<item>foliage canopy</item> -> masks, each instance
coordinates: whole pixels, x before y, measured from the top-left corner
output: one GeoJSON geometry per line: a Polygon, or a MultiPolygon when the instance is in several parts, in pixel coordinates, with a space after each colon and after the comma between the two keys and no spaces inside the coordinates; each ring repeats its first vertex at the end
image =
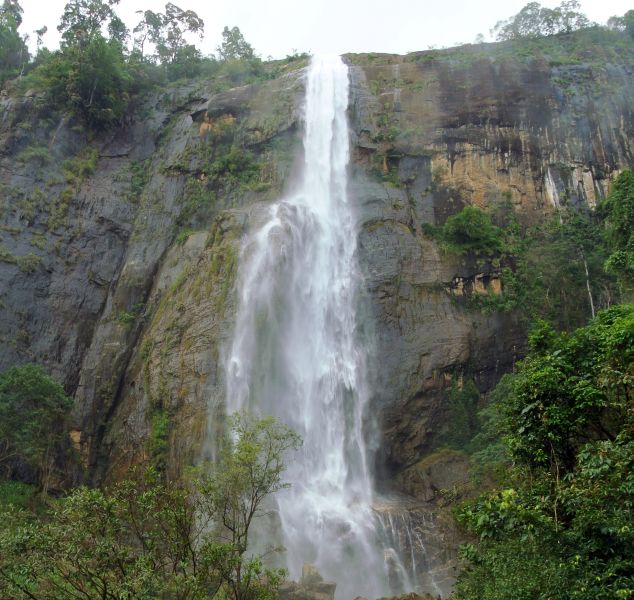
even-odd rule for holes
{"type": "Polygon", "coordinates": [[[593,599],[628,598],[634,594],[634,530],[631,526],[634,506],[634,360],[634,305],[620,305],[601,312],[589,325],[569,334],[557,334],[548,326],[540,323],[531,336],[532,349],[515,374],[503,379],[503,393],[496,396],[493,421],[515,462],[505,486],[465,505],[459,512],[460,521],[480,538],[478,544],[468,544],[462,549],[468,564],[457,585],[457,599],[480,600],[511,598],[593,599]]]}
{"type": "Polygon", "coordinates": [[[580,5],[577,0],[563,0],[560,5],[552,9],[542,6],[537,2],[531,2],[524,6],[518,14],[505,21],[499,21],[492,30],[496,35],[498,41],[531,37],[547,36],[562,33],[569,33],[589,26],[590,22],[586,16],[579,12],[580,5]]]}
{"type": "Polygon", "coordinates": [[[616,276],[626,297],[630,296],[634,290],[634,172],[626,168],[614,181],[611,192],[599,207],[599,213],[605,224],[605,235],[608,248],[610,253],[605,264],[606,270],[616,276]]]}
{"type": "Polygon", "coordinates": [[[249,530],[268,496],[283,487],[284,454],[299,445],[298,435],[271,418],[258,419],[240,413],[232,422],[233,434],[226,442],[220,462],[211,473],[186,484],[165,482],[154,469],[133,473],[134,477],[103,490],[83,488],[73,490],[67,497],[54,502],[43,518],[10,508],[1,515],[3,527],[0,531],[0,597],[58,600],[76,599],[167,598],[185,600],[218,597],[236,600],[272,599],[284,575],[282,570],[265,568],[260,557],[247,555],[249,530]]]}
{"type": "Polygon", "coordinates": [[[37,470],[41,487],[46,489],[57,454],[63,450],[66,437],[65,423],[72,406],[72,400],[66,396],[62,386],[49,377],[40,366],[27,364],[23,366],[11,368],[0,375],[0,465],[5,467],[6,474],[10,475],[16,464],[24,463],[37,470]]]}

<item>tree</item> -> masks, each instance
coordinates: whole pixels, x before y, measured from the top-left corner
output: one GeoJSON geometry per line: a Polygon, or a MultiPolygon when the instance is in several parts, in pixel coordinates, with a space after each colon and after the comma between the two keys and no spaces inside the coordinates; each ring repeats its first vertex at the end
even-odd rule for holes
{"type": "MultiPolygon", "coordinates": [[[[563,0],[560,5],[553,10],[552,26],[550,34],[561,33],[567,33],[588,27],[590,23],[589,19],[583,14],[579,12],[580,4],[577,0],[563,0]]],[[[546,12],[548,9],[544,9],[546,12]]]]}
{"type": "Polygon", "coordinates": [[[62,35],[61,50],[46,56],[37,72],[52,105],[76,115],[90,127],[97,129],[104,128],[120,121],[128,106],[132,93],[138,84],[126,59],[124,46],[129,32],[112,8],[119,0],[71,0],[66,4],[58,30],[62,35]]]}
{"type": "Polygon", "coordinates": [[[622,16],[613,16],[608,19],[607,24],[608,29],[619,31],[624,31],[630,35],[630,37],[634,37],[634,10],[629,10],[622,16]]]}
{"type": "Polygon", "coordinates": [[[0,596],[18,600],[24,598],[54,600],[78,599],[115,600],[122,598],[171,598],[178,600],[207,598],[206,590],[217,590],[221,583],[213,564],[204,558],[213,542],[204,539],[203,528],[208,522],[197,523],[195,504],[184,487],[174,484],[161,483],[157,474],[150,470],[134,479],[122,482],[105,491],[85,488],[77,489],[55,504],[51,512],[42,520],[14,512],[3,515],[6,526],[0,534],[0,596]]]}
{"type": "Polygon", "coordinates": [[[19,74],[23,66],[28,60],[29,56],[25,38],[18,33],[18,29],[22,22],[22,8],[17,0],[4,0],[0,8],[0,84],[9,78],[19,74]]]}
{"type": "Polygon", "coordinates": [[[142,19],[133,30],[134,36],[134,56],[140,57],[141,62],[153,62],[162,64],[169,80],[173,80],[183,77],[192,77],[199,74],[202,60],[200,52],[193,44],[187,43],[187,35],[194,35],[202,39],[204,31],[204,23],[193,10],[186,11],[171,3],[165,5],[165,13],[160,13],[149,10],[136,12],[142,15],[142,19]],[[146,51],[148,42],[154,47],[154,54],[148,55],[146,51]]]}
{"type": "Polygon", "coordinates": [[[192,10],[184,10],[172,3],[166,3],[164,13],[156,13],[149,10],[137,12],[142,14],[142,19],[133,30],[135,37],[135,48],[144,57],[145,45],[148,40],[154,45],[156,52],[155,59],[164,64],[175,63],[184,56],[194,54],[199,57],[198,51],[191,45],[186,43],[186,34],[193,34],[202,39],[204,32],[204,21],[192,10]]]}
{"type": "Polygon", "coordinates": [[[614,181],[611,192],[598,208],[599,214],[604,223],[605,229],[605,236],[610,254],[605,263],[606,270],[616,276],[620,284],[623,294],[628,298],[634,290],[634,172],[626,168],[614,181]]]}
{"type": "Polygon", "coordinates": [[[62,387],[47,375],[41,367],[34,365],[25,365],[12,368],[0,375],[0,462],[10,475],[13,466],[22,462],[38,470],[40,488],[46,493],[56,457],[62,451],[67,435],[66,422],[73,403],[66,395],[62,387]]]}
{"type": "Polygon", "coordinates": [[[577,329],[574,333],[558,335],[544,322],[533,331],[529,339],[533,351],[522,363],[514,379],[513,394],[505,399],[506,429],[507,441],[513,458],[530,467],[546,467],[554,474],[558,471],[561,476],[573,469],[579,448],[590,440],[603,439],[615,439],[620,428],[632,415],[628,413],[632,392],[629,381],[634,349],[630,344],[634,341],[634,307],[626,305],[603,310],[588,326],[577,329]]]}
{"type": "Polygon", "coordinates": [[[230,29],[225,25],[222,34],[223,41],[217,49],[220,59],[225,60],[251,60],[256,58],[253,47],[246,41],[237,25],[230,29]]]}
{"type": "Polygon", "coordinates": [[[500,254],[503,249],[503,239],[502,230],[493,224],[489,215],[475,206],[467,206],[460,212],[449,217],[442,228],[441,237],[453,249],[463,252],[474,252],[478,254],[500,254]]]}
{"type": "Polygon", "coordinates": [[[134,477],[103,490],[80,488],[58,501],[43,520],[11,510],[1,516],[3,527],[0,531],[0,597],[37,600],[119,600],[123,598],[170,598],[176,600],[201,600],[217,596],[245,600],[272,599],[283,576],[283,571],[264,568],[259,556],[246,557],[249,530],[267,496],[286,486],[282,479],[284,469],[283,454],[299,444],[297,435],[271,418],[255,419],[242,414],[233,419],[233,435],[227,438],[220,463],[211,474],[188,483],[165,482],[156,470],[134,473],[134,477]]]}
{"type": "MultiPolygon", "coordinates": [[[[257,421],[245,413],[237,413],[231,421],[232,436],[226,439],[221,449],[219,462],[212,474],[202,480],[201,491],[209,513],[217,516],[222,527],[219,538],[227,544],[228,551],[223,560],[221,568],[223,579],[227,582],[229,595],[234,600],[247,600],[261,584],[259,577],[262,572],[262,564],[259,558],[245,558],[249,545],[249,535],[253,519],[262,514],[264,499],[288,485],[281,480],[285,466],[283,460],[287,451],[298,448],[301,442],[299,436],[288,427],[277,422],[271,416],[257,421]]],[[[269,577],[279,578],[279,572],[269,571],[269,577]]]]}
{"type": "Polygon", "coordinates": [[[616,31],[625,31],[625,23],[623,17],[615,16],[611,16],[607,21],[606,25],[608,29],[616,31]]]}
{"type": "Polygon", "coordinates": [[[519,13],[505,21],[499,21],[492,30],[498,41],[502,41],[527,37],[536,37],[567,33],[589,26],[590,23],[586,16],[579,12],[580,5],[577,0],[565,0],[557,7],[550,9],[542,6],[537,2],[531,2],[523,7],[519,13]]]}
{"type": "Polygon", "coordinates": [[[22,19],[23,10],[21,6],[17,0],[3,0],[2,6],[0,8],[0,15],[2,19],[7,21],[11,20],[17,29],[21,25],[22,19]]]}
{"type": "Polygon", "coordinates": [[[121,22],[111,6],[118,4],[119,0],[71,0],[65,5],[58,29],[62,38],[62,47],[83,46],[89,45],[90,41],[97,37],[103,37],[103,27],[112,28],[120,39],[121,22]]]}
{"type": "Polygon", "coordinates": [[[461,600],[527,599],[536,598],[595,600],[631,597],[634,592],[634,531],[631,526],[634,499],[634,370],[634,305],[621,305],[603,311],[588,325],[568,334],[557,334],[543,322],[531,334],[531,350],[514,375],[508,375],[500,384],[490,422],[498,426],[498,440],[501,435],[514,462],[502,489],[491,491],[461,508],[458,519],[480,539],[477,544],[467,544],[462,550],[468,565],[457,583],[456,597],[461,600]]]}
{"type": "Polygon", "coordinates": [[[609,306],[618,295],[614,279],[603,267],[606,257],[606,248],[601,228],[593,214],[562,208],[557,217],[545,223],[530,227],[522,231],[514,216],[504,229],[504,254],[506,264],[501,272],[502,294],[498,296],[483,296],[480,301],[486,310],[507,310],[520,308],[528,320],[545,319],[559,329],[570,329],[586,323],[599,308],[609,306]]]}
{"type": "Polygon", "coordinates": [[[48,28],[45,24],[43,27],[33,32],[36,34],[37,40],[36,42],[38,55],[42,47],[43,41],[43,36],[47,33],[48,29],[48,28]]]}
{"type": "Polygon", "coordinates": [[[145,56],[145,45],[148,40],[154,43],[159,37],[163,24],[163,15],[150,10],[136,12],[142,15],[142,20],[133,28],[134,40],[134,47],[143,60],[145,56]]]}
{"type": "Polygon", "coordinates": [[[52,102],[59,107],[70,111],[81,118],[88,125],[96,129],[102,129],[120,121],[128,107],[133,79],[123,54],[121,45],[118,41],[105,39],[102,35],[96,35],[91,39],[76,45],[66,47],[63,51],[55,53],[41,68],[41,74],[45,83],[45,88],[52,102]]]}

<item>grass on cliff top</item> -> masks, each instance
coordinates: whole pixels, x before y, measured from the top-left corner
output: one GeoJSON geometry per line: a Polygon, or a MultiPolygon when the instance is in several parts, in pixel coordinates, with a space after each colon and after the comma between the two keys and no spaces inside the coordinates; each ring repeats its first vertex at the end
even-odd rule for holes
{"type": "Polygon", "coordinates": [[[625,33],[598,26],[575,31],[571,33],[490,43],[474,44],[466,44],[450,48],[434,49],[409,53],[403,57],[395,54],[371,53],[345,55],[346,59],[353,64],[364,65],[388,65],[403,62],[428,63],[448,63],[456,66],[467,65],[484,60],[496,62],[513,60],[526,63],[540,58],[551,66],[574,64],[630,64],[634,58],[634,40],[625,33]]]}

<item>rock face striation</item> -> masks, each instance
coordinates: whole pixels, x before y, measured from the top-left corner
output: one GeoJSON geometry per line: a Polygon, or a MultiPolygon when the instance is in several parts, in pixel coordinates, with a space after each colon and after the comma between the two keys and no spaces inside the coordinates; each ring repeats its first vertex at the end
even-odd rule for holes
{"type": "MultiPolygon", "coordinates": [[[[222,426],[224,395],[223,362],[236,309],[234,285],[241,238],[291,182],[292,166],[300,152],[300,115],[305,83],[302,65],[289,64],[272,79],[218,92],[217,82],[195,81],[148,98],[120,129],[94,136],[66,117],[51,116],[41,97],[0,97],[0,344],[0,369],[24,362],[42,362],[76,398],[73,441],[81,453],[85,477],[94,483],[122,476],[131,465],[150,460],[174,477],[199,458],[222,426]]],[[[634,118],[632,53],[600,53],[592,42],[576,35],[574,59],[528,45],[484,45],[406,55],[350,55],[351,198],[360,233],[357,253],[365,284],[360,309],[365,316],[362,334],[368,345],[371,398],[368,425],[379,432],[374,464],[380,491],[418,522],[411,527],[427,535],[426,572],[436,570],[438,577],[425,583],[423,591],[446,593],[452,581],[457,534],[440,506],[465,482],[467,459],[438,449],[451,424],[448,419],[447,390],[455,378],[470,377],[485,394],[522,354],[526,331],[517,313],[485,314],[469,308],[468,298],[475,293],[500,293],[499,266],[473,256],[446,254],[426,231],[426,225],[441,225],[464,206],[493,207],[506,202],[526,224],[539,222],[566,205],[592,208],[607,191],[611,177],[634,161],[631,146],[634,118]]]]}

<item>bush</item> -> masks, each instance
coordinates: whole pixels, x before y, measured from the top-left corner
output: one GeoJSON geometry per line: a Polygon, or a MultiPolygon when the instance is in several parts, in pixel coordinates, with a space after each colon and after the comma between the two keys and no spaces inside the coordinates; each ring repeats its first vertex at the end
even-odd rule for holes
{"type": "Polygon", "coordinates": [[[16,161],[25,164],[32,162],[36,162],[40,166],[47,163],[50,159],[50,152],[48,146],[30,146],[19,153],[16,157],[16,161]]]}
{"type": "Polygon", "coordinates": [[[502,229],[493,224],[489,215],[477,207],[467,206],[459,213],[448,218],[441,231],[441,236],[449,248],[460,253],[473,252],[477,254],[490,255],[501,254],[504,248],[502,229]]]}
{"type": "Polygon", "coordinates": [[[33,495],[35,489],[32,485],[17,481],[0,481],[0,510],[2,510],[10,507],[21,508],[26,508],[33,495]]]}

